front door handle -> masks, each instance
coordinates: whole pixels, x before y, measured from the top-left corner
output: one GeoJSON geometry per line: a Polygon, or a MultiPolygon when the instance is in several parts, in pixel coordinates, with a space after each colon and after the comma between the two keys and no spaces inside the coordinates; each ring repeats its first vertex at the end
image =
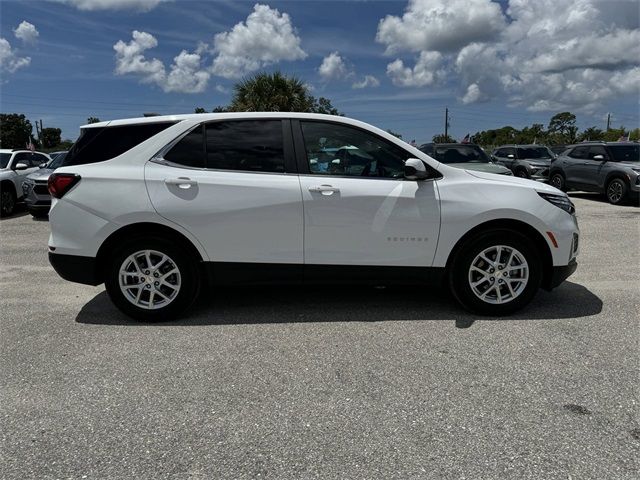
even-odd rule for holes
{"type": "Polygon", "coordinates": [[[330,185],[322,185],[309,188],[309,191],[315,193],[320,193],[323,195],[331,195],[335,192],[340,192],[339,188],[334,187],[330,185]]]}
{"type": "Polygon", "coordinates": [[[182,189],[188,189],[192,187],[197,185],[197,181],[191,179],[187,177],[177,177],[179,178],[165,179],[165,185],[177,186],[182,189]]]}

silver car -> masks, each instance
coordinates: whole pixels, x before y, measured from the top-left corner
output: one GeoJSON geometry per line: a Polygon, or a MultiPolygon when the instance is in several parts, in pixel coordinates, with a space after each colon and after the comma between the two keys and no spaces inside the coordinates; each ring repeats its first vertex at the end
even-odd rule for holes
{"type": "Polygon", "coordinates": [[[24,201],[29,212],[34,218],[43,218],[47,216],[51,205],[51,199],[47,185],[49,177],[54,170],[62,166],[67,152],[54,152],[58,155],[52,156],[52,160],[45,164],[43,164],[39,170],[27,176],[22,184],[22,188],[24,201]]]}
{"type": "Polygon", "coordinates": [[[555,155],[547,146],[533,144],[531,145],[504,145],[496,149],[491,155],[494,162],[505,166],[511,170],[515,176],[545,182],[549,177],[549,170],[552,160],[555,159],[555,155]]]}

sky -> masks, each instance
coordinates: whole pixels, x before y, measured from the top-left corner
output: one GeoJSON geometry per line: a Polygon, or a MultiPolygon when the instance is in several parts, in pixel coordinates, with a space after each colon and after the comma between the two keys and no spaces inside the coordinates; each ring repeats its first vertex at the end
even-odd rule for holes
{"type": "Polygon", "coordinates": [[[104,120],[142,116],[145,111],[166,114],[193,112],[195,107],[211,108],[229,103],[234,83],[256,72],[277,70],[305,81],[314,96],[325,96],[346,115],[401,134],[406,141],[430,142],[432,136],[444,131],[444,108],[450,109],[450,133],[459,140],[468,133],[509,125],[519,128],[536,123],[547,124],[553,114],[567,110],[577,114],[579,127],[605,127],[608,112],[613,126],[640,127],[640,3],[636,1],[580,0],[534,0],[284,1],[98,0],[0,0],[0,110],[4,113],[24,113],[33,122],[41,118],[45,127],[61,127],[64,138],[75,139],[89,115],[104,120]]]}

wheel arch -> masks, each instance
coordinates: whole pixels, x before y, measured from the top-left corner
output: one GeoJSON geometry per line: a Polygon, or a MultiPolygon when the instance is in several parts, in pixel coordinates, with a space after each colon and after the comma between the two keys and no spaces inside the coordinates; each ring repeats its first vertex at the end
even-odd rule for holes
{"type": "Polygon", "coordinates": [[[113,252],[116,247],[124,242],[139,238],[154,236],[172,240],[183,247],[201,263],[203,258],[197,247],[183,234],[177,230],[162,224],[150,222],[142,222],[127,225],[122,227],[109,235],[101,245],[96,255],[96,272],[100,280],[104,280],[105,270],[108,259],[108,253],[113,252]]]}
{"type": "Polygon", "coordinates": [[[18,190],[15,184],[12,180],[8,179],[2,179],[0,182],[0,188],[3,189],[10,187],[14,193],[17,199],[19,197],[18,192],[18,190]]]}
{"type": "Polygon", "coordinates": [[[448,276],[452,263],[455,257],[465,244],[477,236],[487,231],[496,230],[510,230],[522,234],[533,241],[542,258],[542,267],[543,276],[541,284],[543,288],[549,289],[551,284],[553,269],[553,261],[551,251],[547,242],[543,236],[537,229],[523,221],[512,219],[495,219],[478,224],[463,235],[456,243],[448,256],[445,268],[448,276]]]}

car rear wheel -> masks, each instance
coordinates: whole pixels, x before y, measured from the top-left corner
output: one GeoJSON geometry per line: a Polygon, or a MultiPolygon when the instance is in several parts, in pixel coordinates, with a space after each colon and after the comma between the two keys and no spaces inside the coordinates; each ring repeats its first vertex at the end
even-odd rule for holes
{"type": "Polygon", "coordinates": [[[10,216],[14,211],[16,203],[16,195],[12,188],[2,185],[2,191],[0,197],[0,212],[2,216],[10,216]]]}
{"type": "Polygon", "coordinates": [[[493,230],[478,235],[467,241],[457,253],[449,271],[449,284],[453,295],[465,308],[477,314],[497,316],[510,314],[522,308],[532,300],[540,285],[542,276],[540,256],[535,246],[527,237],[510,230],[493,230]]]}
{"type": "Polygon", "coordinates": [[[622,204],[626,200],[627,194],[628,189],[626,184],[623,180],[618,178],[614,178],[607,184],[606,193],[607,199],[611,204],[618,205],[622,204]]]}
{"type": "Polygon", "coordinates": [[[122,312],[135,319],[150,322],[170,320],[179,317],[194,301],[199,290],[200,282],[197,263],[185,250],[176,245],[159,238],[147,238],[132,241],[116,252],[110,260],[110,266],[106,272],[105,285],[108,293],[114,303],[122,312]]]}
{"type": "Polygon", "coordinates": [[[560,173],[556,172],[551,175],[550,182],[550,184],[554,187],[564,192],[566,192],[566,188],[564,176],[560,173]]]}

